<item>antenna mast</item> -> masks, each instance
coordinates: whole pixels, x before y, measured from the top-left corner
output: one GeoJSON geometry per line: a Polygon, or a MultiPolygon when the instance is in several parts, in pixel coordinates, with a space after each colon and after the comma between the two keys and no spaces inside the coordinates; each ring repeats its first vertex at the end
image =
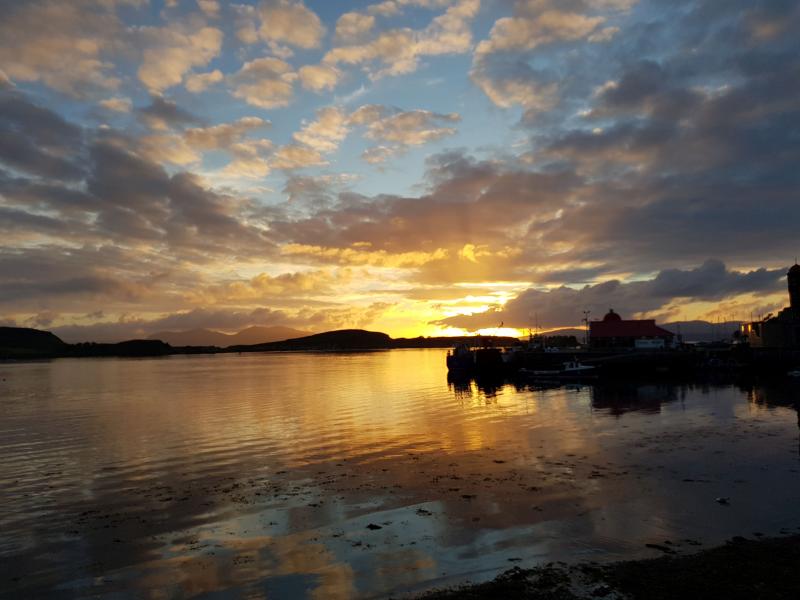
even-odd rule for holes
{"type": "Polygon", "coordinates": [[[584,317],[582,320],[583,323],[585,323],[585,345],[588,346],[589,344],[589,316],[592,312],[589,310],[584,310],[583,313],[584,317]]]}

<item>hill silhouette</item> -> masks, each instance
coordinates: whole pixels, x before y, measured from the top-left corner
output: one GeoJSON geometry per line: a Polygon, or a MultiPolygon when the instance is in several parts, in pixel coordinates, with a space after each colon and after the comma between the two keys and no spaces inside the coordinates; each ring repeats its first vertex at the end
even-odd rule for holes
{"type": "Polygon", "coordinates": [[[54,356],[65,352],[69,345],[50,332],[30,328],[0,327],[0,357],[11,357],[28,356],[32,357],[43,356],[54,356]]]}
{"type": "MultiPolygon", "coordinates": [[[[328,351],[335,350],[365,350],[399,348],[450,347],[456,344],[509,346],[517,342],[516,338],[491,336],[427,337],[393,339],[385,333],[354,329],[339,330],[256,344],[226,345],[227,341],[232,338],[246,339],[250,336],[263,336],[265,330],[274,335],[286,333],[293,335],[302,332],[288,328],[250,328],[236,335],[220,334],[225,336],[221,344],[182,345],[188,338],[173,338],[174,345],[160,339],[130,340],[114,343],[83,342],[76,344],[67,344],[50,332],[23,328],[5,327],[0,329],[0,358],[17,358],[93,357],[114,356],[124,357],[141,356],[161,356],[171,354],[213,353],[222,352],[248,352],[294,350],[328,351]]],[[[202,341],[212,341],[204,337],[202,341]]]]}
{"type": "Polygon", "coordinates": [[[149,340],[160,340],[175,347],[196,346],[214,346],[222,348],[235,345],[249,345],[267,343],[308,336],[309,332],[302,331],[287,327],[279,326],[266,327],[262,326],[252,326],[233,334],[229,334],[205,328],[200,328],[183,331],[164,331],[155,333],[149,336],[149,340]]]}
{"type": "Polygon", "coordinates": [[[111,357],[156,356],[174,353],[174,349],[169,345],[159,340],[131,340],[115,343],[91,343],[67,344],[51,332],[28,328],[0,327],[0,358],[9,359],[76,357],[94,357],[107,356],[111,357]]]}
{"type": "Polygon", "coordinates": [[[346,329],[327,332],[291,339],[262,344],[233,346],[228,349],[234,351],[294,350],[354,350],[392,348],[392,338],[385,333],[354,329],[346,329]]]}

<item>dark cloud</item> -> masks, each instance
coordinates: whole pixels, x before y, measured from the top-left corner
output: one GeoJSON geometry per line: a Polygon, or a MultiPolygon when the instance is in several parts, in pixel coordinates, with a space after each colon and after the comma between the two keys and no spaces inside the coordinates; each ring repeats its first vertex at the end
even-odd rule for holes
{"type": "Polygon", "coordinates": [[[199,125],[203,124],[203,120],[187,110],[181,107],[175,102],[165,98],[156,96],[151,99],[151,103],[145,107],[137,108],[136,112],[142,120],[150,127],[154,129],[161,129],[180,128],[192,125],[199,125]]]}
{"type": "MultiPolygon", "coordinates": [[[[86,246],[78,248],[66,246],[42,245],[29,248],[9,249],[0,248],[0,302],[4,311],[13,313],[31,310],[85,311],[87,304],[95,301],[116,306],[134,307],[160,298],[162,302],[169,297],[166,276],[170,271],[170,261],[144,253],[130,252],[114,246],[86,246]]],[[[175,286],[186,285],[181,275],[173,272],[170,278],[175,286]]]]}
{"type": "Polygon", "coordinates": [[[21,210],[0,206],[0,230],[9,235],[15,233],[18,229],[22,228],[29,232],[41,233],[55,235],[66,232],[68,228],[65,223],[60,220],[47,216],[34,214],[21,210]]]}
{"type": "Polygon", "coordinates": [[[539,173],[448,155],[435,167],[434,178],[436,182],[430,193],[417,197],[380,196],[372,198],[350,193],[339,195],[337,203],[322,209],[308,217],[272,223],[276,233],[286,241],[297,243],[330,247],[348,247],[354,244],[366,244],[369,248],[394,252],[431,251],[440,248],[459,248],[466,244],[502,244],[511,240],[509,232],[532,220],[549,218],[567,201],[570,192],[579,179],[570,173],[539,173]]]}
{"type": "MultiPolygon", "coordinates": [[[[27,297],[37,313],[86,314],[85,299],[101,298],[110,316],[141,309],[176,311],[183,293],[222,281],[197,283],[202,267],[280,261],[386,266],[405,269],[403,280],[431,289],[459,282],[511,281],[541,284],[572,284],[551,292],[529,290],[501,311],[452,321],[495,326],[500,319],[525,327],[532,306],[553,325],[571,325],[586,306],[601,315],[610,305],[625,313],[660,310],[678,298],[717,302],[745,292],[776,290],[778,271],[751,266],[780,264],[798,253],[800,165],[800,7],[793,1],[650,0],[637,3],[628,13],[599,7],[614,4],[578,1],[515,3],[517,16],[538,36],[533,48],[528,37],[498,36],[475,55],[470,76],[497,106],[517,108],[523,116],[513,134],[531,142],[521,157],[508,156],[515,148],[481,149],[481,160],[462,150],[430,156],[423,185],[412,195],[354,193],[337,175],[289,176],[283,190],[290,201],[273,206],[210,187],[196,175],[167,169],[144,153],[139,123],[126,132],[78,127],[10,83],[0,81],[0,300],[19,312],[27,297]],[[561,10],[562,19],[539,19],[544,8],[561,10]],[[704,262],[709,255],[723,257],[733,270],[716,261],[704,262]]],[[[170,99],[157,97],[134,114],[152,130],[144,135],[157,144],[201,119],[170,99]]],[[[364,322],[367,312],[288,302],[285,317],[304,326],[364,322]]],[[[220,314],[197,313],[197,321],[223,327],[255,322],[251,312],[220,309],[220,314]]],[[[406,120],[375,132],[375,139],[398,139],[408,133],[406,120]]],[[[130,332],[150,321],[106,324],[130,332]]]]}
{"type": "Polygon", "coordinates": [[[52,111],[32,103],[21,94],[10,88],[0,88],[0,163],[4,163],[10,168],[39,176],[60,180],[77,180],[84,174],[79,161],[82,155],[83,143],[81,129],[69,123],[52,111]]]}
{"type": "Polygon", "coordinates": [[[74,214],[95,209],[98,205],[97,199],[83,190],[70,187],[55,183],[22,177],[14,177],[0,169],[0,194],[8,204],[19,206],[35,212],[46,211],[57,211],[63,214],[74,214]]]}
{"type": "Polygon", "coordinates": [[[502,321],[508,327],[529,328],[535,318],[543,328],[573,326],[579,323],[585,310],[590,310],[594,318],[600,318],[610,307],[628,319],[637,313],[659,311],[675,301],[719,300],[739,294],[756,292],[771,293],[782,289],[786,269],[767,270],[763,269],[746,272],[730,270],[719,260],[708,260],[697,268],[683,270],[675,269],[663,270],[651,279],[626,283],[616,280],[575,288],[564,286],[547,291],[529,289],[499,308],[483,313],[455,316],[436,321],[440,325],[459,327],[472,330],[495,326],[502,321]]]}
{"type": "Polygon", "coordinates": [[[51,281],[17,282],[13,285],[5,285],[0,291],[0,303],[44,296],[50,298],[63,296],[78,295],[84,299],[108,297],[135,299],[141,298],[144,288],[130,282],[99,276],[86,276],[82,277],[51,281]]]}

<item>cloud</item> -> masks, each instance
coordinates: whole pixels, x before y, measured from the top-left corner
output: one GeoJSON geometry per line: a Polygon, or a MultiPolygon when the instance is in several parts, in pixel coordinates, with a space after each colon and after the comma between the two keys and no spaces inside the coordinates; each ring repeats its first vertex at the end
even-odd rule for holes
{"type": "Polygon", "coordinates": [[[218,17],[220,9],[219,2],[216,0],[196,0],[199,8],[209,17],[214,18],[218,17]]]}
{"type": "Polygon", "coordinates": [[[291,170],[295,169],[326,165],[327,163],[318,150],[307,146],[295,144],[290,144],[280,147],[275,153],[274,158],[272,163],[275,168],[291,170]]]}
{"type": "Polygon", "coordinates": [[[672,269],[661,271],[652,279],[627,283],[612,280],[576,289],[564,286],[548,290],[528,289],[502,307],[495,308],[483,313],[450,317],[435,321],[439,325],[465,328],[473,331],[495,325],[502,321],[507,327],[530,328],[534,313],[543,328],[574,326],[580,322],[584,310],[590,310],[593,317],[601,319],[610,306],[625,318],[633,318],[637,315],[664,309],[675,301],[711,300],[715,301],[745,293],[772,293],[780,290],[785,269],[770,270],[762,269],[746,272],[728,270],[722,261],[708,260],[698,267],[684,270],[672,269]]]}
{"type": "Polygon", "coordinates": [[[124,281],[106,277],[92,275],[74,278],[58,279],[53,281],[15,282],[13,286],[7,286],[0,293],[0,304],[23,300],[35,297],[47,296],[50,300],[61,298],[63,296],[78,296],[84,300],[101,299],[112,297],[117,299],[134,300],[143,298],[146,294],[148,288],[130,281],[124,281]]]}
{"type": "Polygon", "coordinates": [[[461,119],[457,113],[441,114],[423,110],[401,111],[396,112],[388,111],[381,111],[381,116],[377,118],[362,118],[363,112],[369,112],[372,107],[368,106],[356,111],[350,119],[354,122],[367,125],[367,138],[409,146],[420,145],[441,139],[454,134],[456,130],[452,127],[442,126],[442,124],[451,124],[458,123],[461,119]]]}
{"type": "Polygon", "coordinates": [[[184,135],[187,142],[193,147],[205,150],[216,150],[229,148],[249,133],[270,127],[270,122],[258,117],[251,116],[241,118],[234,122],[199,128],[189,128],[185,130],[184,135]]]}
{"type": "Polygon", "coordinates": [[[73,180],[81,177],[84,171],[80,163],[80,150],[82,143],[82,133],[80,129],[66,121],[56,113],[32,103],[24,96],[13,89],[0,90],[0,161],[13,168],[35,175],[61,180],[73,180]]]}
{"type": "Polygon", "coordinates": [[[529,228],[533,224],[550,220],[570,201],[571,189],[577,183],[571,175],[562,173],[542,174],[506,169],[501,165],[485,162],[478,162],[455,153],[440,156],[431,163],[432,190],[422,196],[407,198],[389,195],[365,197],[350,193],[341,194],[334,205],[324,207],[315,214],[288,221],[273,221],[273,231],[288,242],[337,250],[357,248],[363,251],[385,251],[391,254],[419,251],[431,253],[444,249],[456,254],[467,244],[480,243],[494,248],[493,252],[501,252],[504,247],[519,245],[529,239],[529,228]]]}
{"type": "Polygon", "coordinates": [[[474,54],[470,77],[494,104],[502,108],[521,106],[526,112],[525,119],[529,120],[556,107],[559,99],[559,81],[564,75],[548,71],[539,65],[548,64],[550,69],[557,63],[553,61],[540,62],[536,67],[531,64],[532,51],[558,43],[598,43],[610,41],[619,29],[613,26],[601,28],[608,20],[607,14],[592,14],[598,10],[620,11],[629,9],[632,2],[589,2],[557,3],[546,0],[518,0],[514,5],[514,16],[499,18],[491,28],[488,38],[478,43],[474,54]]]}
{"type": "Polygon", "coordinates": [[[298,70],[298,76],[303,87],[318,93],[324,91],[334,89],[338,84],[342,76],[341,71],[335,67],[328,65],[320,64],[322,65],[305,65],[298,70]]]}
{"type": "Polygon", "coordinates": [[[232,144],[228,149],[233,156],[233,160],[224,167],[223,173],[227,175],[249,178],[262,178],[270,173],[271,167],[267,155],[271,152],[273,145],[271,141],[266,139],[259,139],[255,140],[245,140],[232,144]]]}
{"type": "Polygon", "coordinates": [[[115,90],[121,81],[113,72],[113,64],[108,58],[125,47],[125,31],[110,3],[82,1],[64,2],[55,1],[6,2],[2,5],[3,17],[0,21],[0,64],[8,77],[18,82],[38,82],[74,97],[81,97],[103,90],[115,90]]]}
{"type": "Polygon", "coordinates": [[[98,102],[98,105],[107,110],[122,113],[127,113],[131,111],[132,107],[132,102],[129,98],[117,97],[111,97],[98,102]]]}
{"type": "Polygon", "coordinates": [[[262,0],[258,12],[261,22],[258,32],[260,37],[266,41],[278,43],[283,43],[305,49],[315,48],[320,45],[325,29],[316,13],[306,7],[302,1],[294,0],[262,0]]]}
{"type": "Polygon", "coordinates": [[[370,5],[367,7],[367,11],[371,14],[387,17],[399,15],[401,11],[396,0],[385,0],[385,1],[370,5]]]}
{"type": "MultiPolygon", "coordinates": [[[[486,289],[485,297],[429,309],[448,313],[498,302],[515,290],[535,286],[525,302],[511,300],[507,311],[522,324],[532,302],[564,325],[589,302],[602,315],[610,302],[627,316],[642,311],[655,315],[761,302],[785,297],[774,267],[797,255],[800,95],[800,13],[794,3],[696,0],[634,4],[626,0],[535,0],[494,4],[491,10],[512,7],[496,24],[484,23],[477,51],[471,35],[478,2],[394,1],[359,7],[361,17],[349,17],[350,34],[294,44],[280,26],[270,38],[261,37],[261,7],[219,3],[219,17],[209,16],[191,2],[153,13],[122,9],[110,0],[68,2],[5,2],[0,44],[0,216],[0,295],[4,295],[3,313],[17,322],[87,323],[100,304],[109,320],[146,323],[207,304],[245,316],[260,304],[299,324],[357,322],[386,309],[365,306],[409,288],[486,289]],[[432,56],[471,53],[469,77],[493,105],[510,111],[490,116],[492,126],[523,117],[510,128],[483,135],[474,103],[457,88],[464,57],[451,59],[436,91],[411,77],[407,84],[452,96],[453,109],[422,94],[418,105],[352,104],[359,91],[329,106],[303,105],[304,121],[292,123],[298,111],[283,111],[279,145],[266,138],[264,114],[241,111],[244,104],[267,110],[291,104],[296,85],[324,95],[361,72],[372,79],[414,71],[432,56]],[[477,134],[485,145],[428,156],[422,177],[382,191],[379,166],[422,144],[474,143],[477,134]],[[270,269],[263,280],[251,281],[266,263],[296,273],[353,269],[353,280],[320,278],[319,294],[360,305],[352,311],[305,293],[270,269]],[[203,93],[213,85],[238,98],[228,123],[206,117],[217,109],[203,93]],[[334,170],[354,151],[378,169],[365,169],[364,182],[334,170]],[[231,34],[222,57],[201,33],[210,23],[231,34]],[[150,89],[135,75],[138,66],[150,69],[150,89]],[[254,297],[266,289],[284,290],[265,301],[254,297]]],[[[464,322],[497,325],[497,311],[464,322]]],[[[372,87],[369,94],[391,94],[397,82],[372,87]]],[[[303,7],[297,2],[271,2],[270,8],[303,7]]]]}
{"type": "Polygon", "coordinates": [[[481,41],[476,48],[476,56],[499,52],[531,50],[540,45],[563,40],[576,40],[586,38],[591,34],[606,20],[602,16],[589,16],[582,14],[557,10],[544,10],[532,18],[520,17],[508,17],[497,20],[490,31],[489,39],[481,41]]]}
{"type": "Polygon", "coordinates": [[[385,163],[390,159],[402,153],[404,149],[398,146],[384,146],[380,145],[365,149],[362,153],[361,158],[366,162],[370,164],[377,165],[385,163]]]}
{"type": "MultiPolygon", "coordinates": [[[[2,96],[4,122],[11,123],[10,132],[23,134],[20,140],[11,135],[1,136],[13,152],[7,157],[0,155],[0,161],[35,175],[47,175],[46,183],[23,177],[10,177],[0,170],[0,199],[20,208],[6,208],[4,217],[22,239],[27,231],[32,243],[43,243],[41,235],[52,236],[65,245],[75,241],[96,242],[103,240],[122,246],[149,245],[169,249],[186,260],[207,260],[207,256],[255,243],[266,250],[269,246],[259,229],[246,225],[237,211],[244,207],[239,201],[205,188],[196,177],[185,173],[167,174],[163,168],[135,150],[137,143],[110,131],[96,132],[87,139],[83,131],[46,110],[29,103],[25,98],[11,91],[2,96]],[[82,168],[74,167],[58,157],[62,155],[81,158],[82,168]],[[27,155],[21,151],[26,140],[35,143],[36,154],[27,155]]],[[[206,134],[213,139],[225,138],[217,130],[217,136],[206,134]]],[[[245,122],[248,128],[255,123],[245,122]]]]}
{"type": "Polygon", "coordinates": [[[180,128],[189,125],[198,124],[202,122],[200,118],[179,106],[175,102],[163,97],[156,96],[152,98],[151,103],[144,107],[137,109],[137,114],[148,127],[154,130],[163,131],[175,128],[180,128]]]}
{"type": "Polygon", "coordinates": [[[346,115],[339,107],[327,107],[317,111],[316,119],[308,123],[298,132],[293,136],[296,141],[322,153],[327,153],[335,151],[340,143],[346,136],[348,132],[346,115]]]}
{"type": "Polygon", "coordinates": [[[366,161],[375,164],[404,151],[409,147],[426,144],[454,134],[456,129],[444,125],[460,122],[459,114],[440,114],[422,110],[405,111],[381,105],[365,105],[348,114],[340,107],[326,107],[317,111],[316,120],[307,123],[293,137],[301,146],[296,145],[284,147],[276,154],[277,164],[284,168],[325,165],[321,155],[335,151],[352,128],[362,126],[366,128],[365,136],[370,139],[389,143],[380,150],[367,150],[363,156],[366,161]]]}
{"type": "Polygon", "coordinates": [[[323,308],[307,307],[290,311],[263,306],[255,308],[212,308],[200,307],[185,311],[178,311],[148,318],[124,316],[117,319],[86,325],[66,325],[51,327],[51,331],[67,342],[74,343],[87,341],[114,342],[129,339],[144,338],[159,331],[204,328],[227,331],[239,330],[251,326],[271,326],[275,325],[297,327],[312,331],[324,331],[347,328],[364,328],[373,322],[391,306],[385,303],[375,302],[365,307],[345,307],[330,305],[323,308]]]}
{"type": "Polygon", "coordinates": [[[151,93],[160,93],[169,88],[182,83],[185,74],[195,67],[203,67],[219,54],[222,44],[223,34],[221,30],[198,22],[187,24],[177,23],[164,27],[145,27],[138,32],[145,46],[142,63],[137,72],[140,80],[151,93]]]}
{"type": "Polygon", "coordinates": [[[257,177],[267,175],[270,169],[264,156],[272,149],[272,142],[267,139],[244,139],[250,134],[269,127],[272,123],[258,117],[241,117],[235,122],[218,124],[213,126],[185,128],[177,132],[172,131],[143,136],[137,140],[140,152],[149,159],[159,162],[166,162],[182,166],[191,165],[200,161],[206,151],[225,151],[234,158],[222,171],[227,175],[237,175],[247,177],[257,177]]]}
{"type": "Polygon", "coordinates": [[[351,42],[357,42],[370,32],[375,24],[375,20],[374,16],[355,12],[349,12],[340,16],[336,24],[336,37],[338,41],[346,43],[351,42]]]}
{"type": "Polygon", "coordinates": [[[406,7],[411,6],[429,9],[443,8],[449,5],[453,0],[387,0],[367,6],[368,13],[384,17],[398,16],[406,7]]]}
{"type": "Polygon", "coordinates": [[[225,330],[238,330],[253,325],[269,326],[274,325],[285,325],[290,321],[289,316],[284,311],[264,307],[248,310],[219,308],[215,309],[199,308],[149,318],[129,316],[125,315],[115,320],[102,321],[88,325],[81,324],[52,327],[51,331],[67,342],[76,343],[89,341],[104,342],[115,342],[131,339],[143,339],[156,332],[167,330],[186,330],[198,328],[209,328],[225,330]]]}
{"type": "Polygon", "coordinates": [[[225,280],[202,288],[187,291],[187,300],[193,303],[208,306],[219,304],[225,305],[262,303],[278,297],[306,298],[334,293],[335,287],[347,284],[353,277],[350,269],[328,269],[285,273],[278,275],[262,273],[245,280],[241,279],[225,280]]]}
{"type": "Polygon", "coordinates": [[[202,157],[201,152],[191,146],[183,135],[171,133],[159,133],[143,136],[138,139],[138,148],[140,153],[149,159],[161,163],[170,163],[174,165],[186,166],[200,161],[202,157]]]}
{"type": "Polygon", "coordinates": [[[245,44],[254,44],[260,41],[256,24],[258,18],[257,13],[257,9],[255,6],[242,4],[232,4],[231,6],[235,14],[234,21],[236,36],[239,41],[245,44]]]}
{"type": "Polygon", "coordinates": [[[334,65],[342,64],[365,65],[373,79],[410,73],[417,69],[420,58],[427,56],[463,53],[469,51],[472,41],[470,23],[479,10],[480,0],[460,0],[443,14],[436,17],[424,29],[414,30],[407,28],[386,30],[378,34],[372,39],[363,43],[340,45],[329,50],[324,57],[323,64],[334,65]],[[371,65],[378,62],[377,68],[371,65]]]}
{"type": "Polygon", "coordinates": [[[298,76],[289,64],[282,60],[277,58],[268,57],[246,62],[239,71],[229,79],[233,85],[232,94],[236,97],[245,100],[248,104],[267,109],[283,107],[288,105],[293,95],[293,84],[298,76]]]}
{"type": "Polygon", "coordinates": [[[352,112],[348,119],[348,124],[355,126],[366,126],[366,138],[387,143],[367,150],[361,155],[365,161],[374,164],[379,164],[405,151],[408,147],[417,146],[436,141],[455,134],[457,129],[448,125],[458,123],[461,119],[457,113],[442,114],[424,110],[405,111],[380,105],[365,105],[352,112]]]}
{"type": "Polygon", "coordinates": [[[470,75],[472,80],[497,107],[508,108],[519,105],[530,115],[548,111],[558,104],[558,84],[554,81],[549,81],[546,74],[538,73],[525,62],[504,60],[498,62],[491,58],[480,57],[475,60],[470,75]]]}
{"type": "Polygon", "coordinates": [[[311,176],[294,173],[289,173],[283,191],[289,203],[296,206],[300,205],[314,209],[319,209],[333,203],[336,194],[348,188],[358,177],[350,174],[328,174],[311,176]]]}
{"type": "Polygon", "coordinates": [[[186,79],[186,89],[191,92],[196,93],[202,92],[212,85],[222,82],[224,77],[221,71],[217,69],[206,73],[190,74],[186,79]]]}

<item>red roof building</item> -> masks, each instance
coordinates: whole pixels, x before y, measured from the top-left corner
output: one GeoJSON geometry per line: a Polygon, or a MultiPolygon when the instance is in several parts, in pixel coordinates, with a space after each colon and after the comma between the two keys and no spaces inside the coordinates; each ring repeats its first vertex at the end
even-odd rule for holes
{"type": "Polygon", "coordinates": [[[633,348],[641,345],[645,347],[670,346],[674,337],[673,333],[656,325],[654,319],[636,320],[624,320],[616,313],[611,308],[601,321],[590,321],[589,326],[589,342],[591,347],[599,348],[616,347],[626,347],[633,348]],[[643,342],[649,339],[653,342],[643,342]]]}

